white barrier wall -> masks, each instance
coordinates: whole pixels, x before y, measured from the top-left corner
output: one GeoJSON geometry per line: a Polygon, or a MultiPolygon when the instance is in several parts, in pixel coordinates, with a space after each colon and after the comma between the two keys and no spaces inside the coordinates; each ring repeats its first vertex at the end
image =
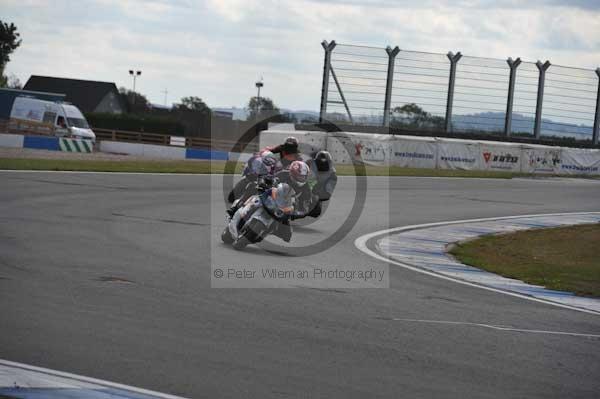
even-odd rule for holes
{"type": "MultiPolygon", "coordinates": [[[[330,152],[335,163],[342,164],[349,164],[357,161],[372,165],[391,165],[403,167],[496,171],[549,174],[600,175],[600,149],[579,149],[527,144],[425,137],[384,135],[379,134],[336,132],[330,133],[320,132],[268,130],[260,133],[260,146],[281,144],[291,134],[297,137],[301,145],[308,146],[312,150],[325,149],[330,152]]],[[[311,151],[301,151],[306,154],[311,151]]]]}
{"type": "Polygon", "coordinates": [[[9,134],[0,134],[0,147],[21,148],[23,147],[24,138],[25,137],[21,135],[9,134]]]}
{"type": "Polygon", "coordinates": [[[100,151],[103,152],[131,155],[143,157],[174,159],[186,159],[186,148],[181,148],[157,145],[108,141],[100,141],[100,151]]]}

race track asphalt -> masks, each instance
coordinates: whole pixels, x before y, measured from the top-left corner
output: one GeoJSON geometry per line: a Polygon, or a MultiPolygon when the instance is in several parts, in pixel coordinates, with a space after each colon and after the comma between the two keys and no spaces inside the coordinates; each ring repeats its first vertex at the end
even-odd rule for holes
{"type": "MultiPolygon", "coordinates": [[[[413,319],[504,325],[522,329],[600,334],[600,317],[462,285],[390,266],[390,289],[330,289],[321,287],[288,289],[211,289],[211,263],[265,263],[291,268],[322,264],[342,266],[380,264],[354,247],[356,237],[390,227],[449,220],[530,214],[600,210],[600,181],[568,179],[481,179],[369,178],[366,205],[356,225],[340,243],[319,254],[303,257],[272,254],[254,246],[241,254],[218,242],[224,206],[211,193],[220,193],[221,176],[0,172],[0,358],[70,372],[192,398],[304,398],[308,397],[343,398],[521,398],[525,397],[590,398],[600,396],[600,338],[486,329],[467,324],[435,324],[392,320],[413,319]]],[[[354,178],[342,178],[326,214],[315,224],[295,229],[293,243],[318,242],[336,227],[353,198],[354,178]]]]}

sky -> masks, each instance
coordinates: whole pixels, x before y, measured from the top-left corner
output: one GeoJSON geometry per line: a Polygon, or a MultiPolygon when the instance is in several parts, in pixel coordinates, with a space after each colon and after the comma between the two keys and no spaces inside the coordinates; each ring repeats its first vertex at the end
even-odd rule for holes
{"type": "Polygon", "coordinates": [[[465,55],[506,59],[520,57],[528,61],[549,59],[555,64],[595,69],[600,66],[600,0],[558,1],[467,0],[455,1],[330,0],[326,1],[215,0],[199,1],[175,0],[104,0],[72,1],[2,0],[2,20],[16,24],[23,40],[22,45],[12,55],[5,73],[16,75],[24,85],[31,74],[115,82],[120,87],[133,88],[129,69],[142,70],[142,76],[137,80],[136,89],[155,103],[163,105],[167,89],[167,103],[171,104],[186,96],[199,96],[211,107],[246,106],[249,98],[256,94],[255,82],[262,77],[264,85],[261,95],[271,97],[280,108],[317,111],[319,107],[323,62],[322,40],[378,47],[398,46],[402,49],[445,53],[461,51],[465,55]]]}

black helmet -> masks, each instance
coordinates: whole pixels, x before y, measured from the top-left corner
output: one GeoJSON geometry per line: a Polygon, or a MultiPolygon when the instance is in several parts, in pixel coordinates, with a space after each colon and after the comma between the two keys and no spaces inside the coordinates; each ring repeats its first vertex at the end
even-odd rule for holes
{"type": "Polygon", "coordinates": [[[287,153],[297,153],[298,151],[298,141],[296,137],[290,136],[291,137],[287,137],[283,145],[283,150],[287,153]]]}
{"type": "Polygon", "coordinates": [[[320,151],[315,154],[314,159],[315,164],[318,171],[323,172],[329,171],[331,167],[331,156],[329,152],[325,151],[320,151]]]}

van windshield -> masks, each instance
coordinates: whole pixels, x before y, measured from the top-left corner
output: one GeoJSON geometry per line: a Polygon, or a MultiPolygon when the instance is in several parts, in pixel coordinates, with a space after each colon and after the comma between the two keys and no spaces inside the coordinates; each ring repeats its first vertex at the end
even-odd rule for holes
{"type": "Polygon", "coordinates": [[[68,122],[70,126],[80,128],[89,129],[89,126],[86,120],[85,119],[77,118],[67,118],[68,122]]]}

